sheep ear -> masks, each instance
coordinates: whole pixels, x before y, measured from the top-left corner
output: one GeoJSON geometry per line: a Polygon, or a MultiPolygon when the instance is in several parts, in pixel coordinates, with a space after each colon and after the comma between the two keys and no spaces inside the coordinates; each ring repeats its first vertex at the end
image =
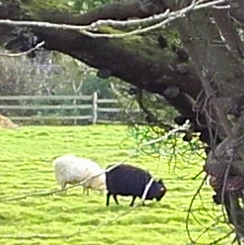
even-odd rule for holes
{"type": "Polygon", "coordinates": [[[159,184],[163,184],[163,183],[162,179],[159,179],[158,182],[159,184]]]}

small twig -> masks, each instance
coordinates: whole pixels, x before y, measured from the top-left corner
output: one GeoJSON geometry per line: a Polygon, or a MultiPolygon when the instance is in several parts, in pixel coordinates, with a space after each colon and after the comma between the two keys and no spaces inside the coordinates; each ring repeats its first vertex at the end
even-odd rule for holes
{"type": "Polygon", "coordinates": [[[6,53],[0,53],[0,56],[8,57],[12,58],[13,57],[19,57],[30,53],[42,47],[43,45],[44,47],[45,42],[43,41],[41,42],[35,45],[37,46],[34,47],[29,49],[29,50],[22,52],[8,54],[6,53]]]}
{"type": "Polygon", "coordinates": [[[189,6],[178,11],[168,13],[167,15],[162,18],[158,18],[159,22],[161,20],[161,22],[152,25],[138,30],[134,30],[126,33],[120,34],[107,34],[91,33],[88,31],[84,30],[82,33],[91,37],[98,37],[117,38],[121,38],[133,35],[136,35],[145,33],[161,28],[167,24],[181,18],[185,17],[186,14],[194,10],[194,11],[205,8],[212,7],[218,4],[227,2],[225,1],[227,0],[215,0],[217,1],[206,2],[208,3],[198,4],[202,1],[197,2],[196,4],[194,0],[189,6]],[[163,21],[160,19],[166,19],[163,21]]]}
{"type": "Polygon", "coordinates": [[[220,238],[217,239],[210,243],[209,245],[214,245],[227,238],[234,232],[234,229],[233,229],[225,235],[220,238]]]}
{"type": "MultiPolygon", "coordinates": [[[[207,232],[212,228],[217,225],[215,224],[218,224],[218,221],[217,219],[214,223],[205,228],[205,229],[195,240],[195,245],[197,241],[207,232]]],[[[211,244],[213,244],[212,242],[211,244]]]]}
{"type": "Polygon", "coordinates": [[[188,237],[192,243],[192,244],[196,244],[195,243],[192,237],[191,236],[189,227],[189,223],[191,211],[193,204],[197,196],[200,192],[206,180],[206,175],[205,177],[202,181],[200,185],[195,193],[192,198],[188,209],[186,220],[186,228],[188,237]]]}
{"type": "MultiPolygon", "coordinates": [[[[192,207],[195,200],[198,195],[199,195],[204,183],[206,179],[206,176],[205,176],[196,192],[193,196],[188,210],[186,221],[186,228],[188,236],[192,244],[206,245],[206,243],[198,243],[197,241],[207,232],[214,226],[218,223],[217,222],[216,220],[215,223],[210,225],[211,226],[207,227],[206,228],[194,241],[190,234],[189,224],[190,214],[194,215],[191,212],[192,207]]],[[[233,229],[225,235],[217,239],[210,243],[208,243],[208,245],[212,245],[216,244],[230,236],[234,231],[234,229],[233,229]]]]}
{"type": "Polygon", "coordinates": [[[221,206],[225,221],[227,224],[227,221],[224,209],[225,201],[225,197],[224,199],[225,195],[225,191],[228,175],[229,175],[230,165],[228,165],[225,172],[223,183],[221,194],[221,202],[223,205],[221,206]]]}
{"type": "MultiPolygon", "coordinates": [[[[193,177],[192,180],[196,180],[200,175],[201,174],[205,171],[203,170],[201,170],[198,174],[193,177]]],[[[206,178],[207,180],[207,177],[206,178]]]]}

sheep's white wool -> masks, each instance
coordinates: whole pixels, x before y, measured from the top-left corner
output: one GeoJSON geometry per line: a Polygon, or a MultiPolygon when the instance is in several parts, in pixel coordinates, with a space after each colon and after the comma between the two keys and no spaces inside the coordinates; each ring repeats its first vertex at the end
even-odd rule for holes
{"type": "MultiPolygon", "coordinates": [[[[105,171],[96,163],[89,159],[85,158],[81,158],[71,154],[67,154],[56,158],[53,162],[55,176],[58,183],[63,188],[65,188],[67,184],[73,185],[81,182],[93,176],[105,171]]],[[[103,174],[87,182],[82,186],[85,188],[89,188],[100,191],[104,193],[106,189],[106,176],[104,172],[103,174]]]]}

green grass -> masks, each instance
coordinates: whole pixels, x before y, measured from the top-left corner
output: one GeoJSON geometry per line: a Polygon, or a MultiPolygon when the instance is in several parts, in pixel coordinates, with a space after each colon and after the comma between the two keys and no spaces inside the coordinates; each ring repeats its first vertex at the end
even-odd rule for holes
{"type": "MultiPolygon", "coordinates": [[[[128,137],[127,127],[117,126],[86,126],[84,127],[25,127],[14,130],[1,130],[0,185],[0,244],[33,244],[50,245],[70,244],[99,245],[111,244],[122,245],[169,245],[173,244],[182,245],[190,244],[187,235],[185,225],[187,212],[191,199],[201,182],[201,178],[194,181],[189,177],[195,176],[202,168],[203,160],[192,155],[191,166],[178,156],[176,162],[177,170],[173,173],[169,169],[169,159],[165,157],[160,159],[148,156],[138,155],[131,158],[129,162],[148,169],[154,176],[163,178],[168,188],[166,196],[159,203],[147,201],[148,206],[140,206],[132,210],[129,206],[130,198],[119,197],[120,206],[116,206],[112,199],[110,207],[105,206],[105,196],[93,191],[89,196],[83,196],[83,190],[79,188],[70,189],[66,196],[59,193],[46,196],[30,196],[23,199],[8,201],[6,197],[15,197],[36,192],[48,191],[59,187],[55,180],[52,165],[52,160],[61,154],[72,153],[95,160],[104,167],[110,164],[120,162],[137,146],[132,137],[128,137]],[[5,234],[19,235],[44,234],[50,235],[57,234],[71,234],[78,231],[80,233],[67,239],[61,237],[54,239],[37,238],[31,239],[22,238],[16,239],[2,239],[1,236],[5,234]],[[132,211],[112,222],[103,226],[103,224],[130,210],[132,211]]],[[[212,205],[212,190],[205,185],[202,194],[204,206],[199,198],[195,202],[193,209],[200,223],[191,219],[190,224],[191,233],[194,238],[201,234],[205,227],[213,223],[212,217],[220,214],[220,208],[212,205]]],[[[211,228],[211,235],[217,238],[225,234],[227,229],[224,225],[211,228]]],[[[212,240],[206,233],[200,241],[205,243],[212,240]]],[[[230,244],[228,240],[219,244],[230,244]]]]}

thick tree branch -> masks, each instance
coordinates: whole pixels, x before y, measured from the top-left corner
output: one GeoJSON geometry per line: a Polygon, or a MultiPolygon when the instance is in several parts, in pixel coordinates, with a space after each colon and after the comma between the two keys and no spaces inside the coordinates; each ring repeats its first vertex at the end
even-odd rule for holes
{"type": "Polygon", "coordinates": [[[106,20],[110,19],[117,20],[126,20],[132,17],[142,18],[163,12],[167,9],[163,1],[158,0],[148,1],[146,5],[141,1],[137,0],[131,1],[115,2],[111,4],[101,6],[96,9],[89,12],[81,15],[78,13],[71,12],[67,7],[59,10],[57,7],[58,6],[50,7],[48,0],[45,5],[42,0],[35,0],[35,4],[33,5],[27,2],[28,4],[22,5],[27,7],[30,11],[34,11],[40,18],[35,20],[45,21],[55,23],[61,23],[79,25],[86,25],[90,24],[99,20],[106,20]]]}

